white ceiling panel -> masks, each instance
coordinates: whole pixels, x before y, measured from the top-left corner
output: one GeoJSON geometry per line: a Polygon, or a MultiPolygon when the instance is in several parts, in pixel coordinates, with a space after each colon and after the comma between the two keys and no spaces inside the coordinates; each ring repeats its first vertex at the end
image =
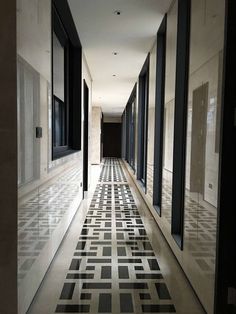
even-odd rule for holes
{"type": "Polygon", "coordinates": [[[155,40],[156,33],[164,15],[170,6],[171,0],[69,0],[71,11],[74,19],[93,80],[93,105],[100,106],[105,114],[114,115],[120,115],[126,104],[146,57],[152,46],[155,40]],[[117,10],[121,12],[120,16],[113,13],[117,10]],[[113,52],[119,53],[114,57],[113,52]]]}

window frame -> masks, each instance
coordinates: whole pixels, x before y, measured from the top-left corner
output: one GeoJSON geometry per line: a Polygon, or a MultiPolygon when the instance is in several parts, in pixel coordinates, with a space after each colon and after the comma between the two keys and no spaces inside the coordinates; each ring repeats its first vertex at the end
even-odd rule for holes
{"type": "Polygon", "coordinates": [[[138,153],[137,178],[140,182],[146,193],[147,175],[147,153],[148,131],[148,119],[149,97],[149,75],[150,53],[149,53],[144,64],[139,76],[139,93],[138,116],[138,153]]]}
{"type": "Polygon", "coordinates": [[[52,100],[52,139],[51,144],[52,160],[58,159],[70,154],[76,153],[81,150],[82,123],[81,122],[82,114],[81,116],[82,96],[82,47],[73,19],[69,6],[66,0],[59,1],[52,0],[52,9],[51,34],[52,38],[51,43],[51,48],[52,52],[51,56],[52,94],[51,92],[52,100]],[[55,129],[54,128],[55,125],[54,121],[55,117],[54,106],[54,99],[58,98],[53,91],[53,32],[65,50],[64,57],[64,102],[66,109],[65,127],[66,137],[66,145],[58,146],[54,146],[55,129]]]}
{"type": "Polygon", "coordinates": [[[164,132],[164,121],[165,99],[165,83],[166,61],[166,47],[167,25],[167,13],[163,19],[157,34],[157,44],[156,67],[156,83],[155,106],[155,121],[154,144],[154,158],[153,181],[153,205],[159,216],[161,216],[162,196],[163,162],[163,154],[164,132]]]}

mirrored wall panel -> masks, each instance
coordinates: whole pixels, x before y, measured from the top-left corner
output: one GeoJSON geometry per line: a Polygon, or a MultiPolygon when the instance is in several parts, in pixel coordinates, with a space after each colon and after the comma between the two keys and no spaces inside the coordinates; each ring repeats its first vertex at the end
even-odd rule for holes
{"type": "Polygon", "coordinates": [[[60,145],[64,135],[58,131],[59,124],[63,122],[62,111],[52,105],[52,62],[54,66],[54,93],[59,101],[64,101],[64,62],[65,58],[63,48],[57,38],[52,32],[51,0],[37,1],[19,0],[17,11],[17,69],[18,149],[18,314],[25,314],[67,230],[82,199],[82,158],[80,152],[56,160],[52,160],[53,139],[60,145]],[[53,136],[52,112],[57,115],[55,128],[57,137],[53,136]]]}
{"type": "Polygon", "coordinates": [[[221,110],[222,76],[223,57],[224,21],[225,9],[223,0],[192,0],[191,19],[190,56],[189,83],[188,110],[187,135],[186,164],[185,216],[184,248],[185,254],[191,264],[191,276],[198,276],[198,283],[202,288],[202,297],[206,299],[209,313],[212,313],[213,307],[215,264],[216,242],[217,206],[219,163],[220,114],[221,110]]]}

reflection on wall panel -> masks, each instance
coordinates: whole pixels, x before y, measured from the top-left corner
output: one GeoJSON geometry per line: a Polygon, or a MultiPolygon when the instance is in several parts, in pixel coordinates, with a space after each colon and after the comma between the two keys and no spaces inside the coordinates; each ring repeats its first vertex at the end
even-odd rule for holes
{"type": "Polygon", "coordinates": [[[163,145],[163,167],[162,190],[162,217],[167,220],[168,226],[170,229],[171,219],[172,196],[173,156],[174,125],[174,115],[175,93],[176,58],[177,40],[177,26],[178,6],[178,2],[177,0],[173,2],[173,3],[167,15],[167,22],[166,45],[166,64],[165,87],[165,100],[164,123],[164,127],[163,134],[164,138],[163,145]]]}
{"type": "Polygon", "coordinates": [[[38,155],[39,157],[39,141],[37,141],[35,131],[39,121],[39,101],[40,103],[39,94],[40,82],[38,73],[24,61],[18,57],[18,119],[18,184],[24,184],[38,178],[39,172],[38,155]]]}
{"type": "Polygon", "coordinates": [[[215,140],[215,153],[219,153],[220,143],[220,128],[221,110],[222,93],[221,88],[222,84],[223,66],[223,51],[220,51],[219,53],[219,57],[218,76],[218,85],[217,92],[218,90],[217,99],[217,106],[216,121],[215,140]]]}
{"type": "Polygon", "coordinates": [[[185,222],[184,243],[185,263],[191,263],[191,269],[188,269],[189,276],[195,279],[191,282],[196,290],[208,314],[213,313],[216,240],[217,206],[219,159],[220,117],[221,107],[222,79],[222,54],[224,34],[224,1],[220,0],[192,0],[191,17],[190,69],[189,78],[188,113],[186,160],[186,180],[185,203],[185,222]]]}
{"type": "Polygon", "coordinates": [[[198,88],[193,91],[193,96],[192,119],[192,128],[194,131],[191,135],[191,163],[190,188],[190,192],[195,192],[199,193],[204,194],[205,176],[205,157],[206,135],[207,112],[208,98],[208,84],[204,84],[198,88]]]}
{"type": "MultiPolygon", "coordinates": [[[[213,314],[215,269],[217,212],[218,200],[219,152],[221,109],[223,58],[225,8],[225,1],[219,0],[191,0],[190,64],[189,69],[186,145],[184,217],[184,244],[182,252],[171,237],[172,180],[173,164],[173,145],[175,105],[176,46],[177,40],[177,24],[178,0],[172,2],[172,5],[167,15],[166,54],[165,91],[165,106],[163,132],[163,160],[162,196],[161,203],[162,207],[161,216],[157,214],[150,201],[151,192],[149,187],[152,183],[152,169],[148,163],[148,197],[137,182],[137,186],[150,208],[152,213],[181,265],[196,293],[208,314],[213,314]]],[[[148,141],[148,156],[154,154],[153,139],[148,141]]],[[[149,116],[148,125],[152,125],[151,101],[149,101],[149,116]]]]}
{"type": "Polygon", "coordinates": [[[165,170],[172,172],[173,168],[173,145],[174,125],[174,99],[167,104],[165,105],[164,126],[165,124],[164,133],[164,166],[165,170]]]}
{"type": "MultiPolygon", "coordinates": [[[[18,180],[19,184],[18,197],[18,314],[26,313],[59,246],[82,200],[82,183],[83,155],[81,150],[75,153],[52,161],[52,59],[51,0],[36,1],[20,0],[18,4],[17,19],[17,41],[18,67],[17,71],[18,141],[18,180]],[[36,138],[36,126],[42,127],[42,138],[36,138]]],[[[62,68],[57,68],[57,85],[56,92],[59,98],[65,98],[60,88],[63,84],[62,68]]],[[[91,80],[88,68],[83,59],[82,74],[91,90],[91,80]]],[[[61,61],[64,57],[58,42],[56,60],[61,61]]]]}

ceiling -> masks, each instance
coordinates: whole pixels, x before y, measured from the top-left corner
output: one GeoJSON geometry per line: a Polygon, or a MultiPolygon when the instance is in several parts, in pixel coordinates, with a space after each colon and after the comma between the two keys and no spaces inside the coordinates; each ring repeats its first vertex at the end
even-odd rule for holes
{"type": "Polygon", "coordinates": [[[121,115],[128,100],[143,64],[148,53],[153,46],[158,28],[164,15],[170,6],[171,0],[68,0],[71,10],[79,35],[83,49],[93,80],[92,103],[95,106],[101,106],[105,115],[121,115]],[[120,10],[120,15],[113,13],[120,10]],[[117,55],[112,54],[117,51],[117,55]]]}

